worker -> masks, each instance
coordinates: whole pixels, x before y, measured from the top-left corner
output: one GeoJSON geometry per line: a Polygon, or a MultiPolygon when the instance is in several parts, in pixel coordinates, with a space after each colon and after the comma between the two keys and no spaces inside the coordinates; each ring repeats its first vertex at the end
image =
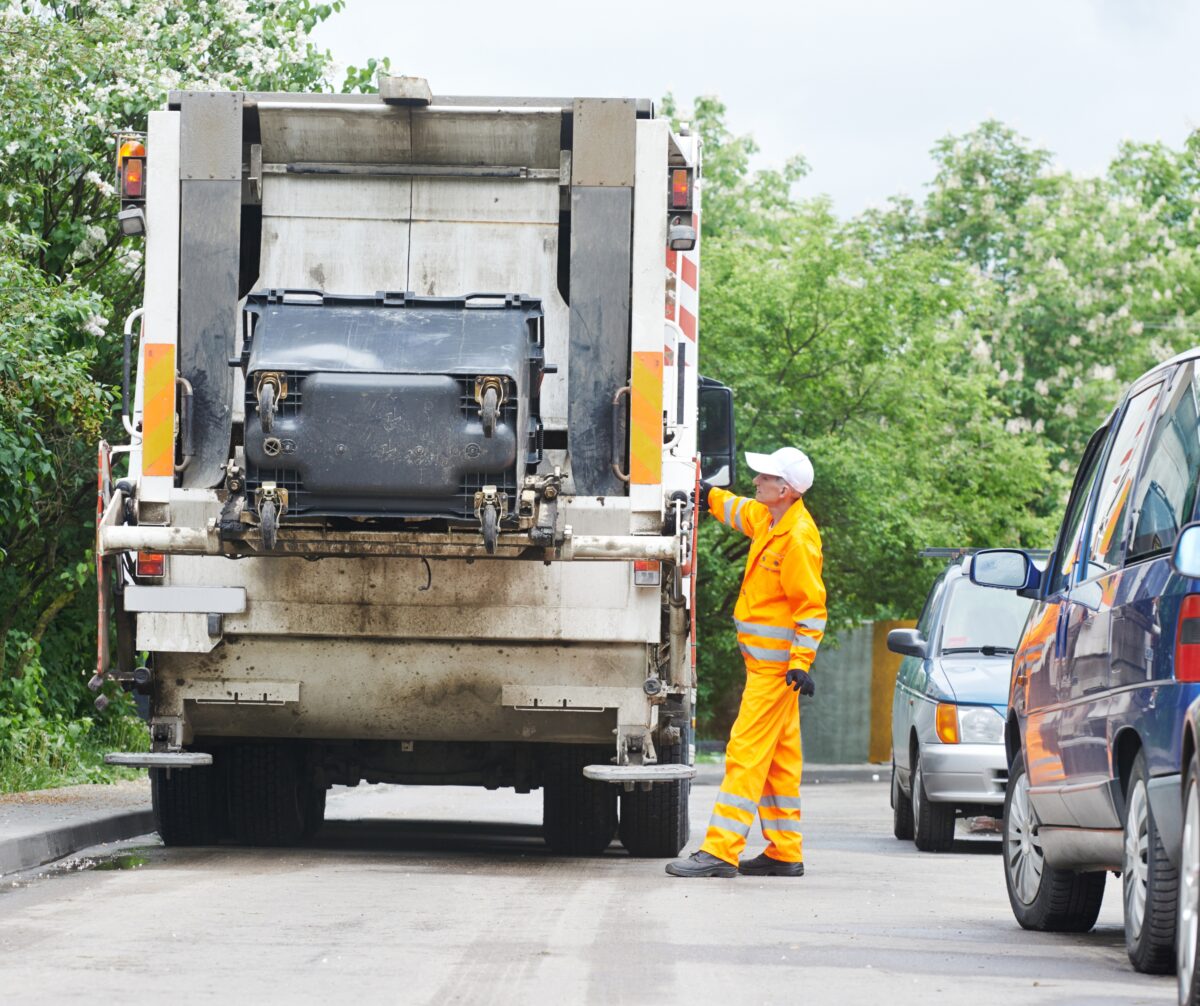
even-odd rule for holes
{"type": "Polygon", "coordinates": [[[797,693],[810,696],[815,692],[810,669],[826,627],[826,594],[822,579],[822,548],[819,532],[802,499],[814,481],[810,458],[794,447],[783,447],[769,455],[746,453],[747,464],[756,474],[754,500],[702,483],[697,506],[752,540],[734,616],[739,647],[745,661],[746,681],[738,713],[726,749],[725,774],[700,851],[666,865],[667,873],[679,877],[729,877],[737,874],[798,877],[804,874],[800,821],[801,741],[797,693]],[[757,811],[767,847],[763,853],[738,865],[757,811]]]}

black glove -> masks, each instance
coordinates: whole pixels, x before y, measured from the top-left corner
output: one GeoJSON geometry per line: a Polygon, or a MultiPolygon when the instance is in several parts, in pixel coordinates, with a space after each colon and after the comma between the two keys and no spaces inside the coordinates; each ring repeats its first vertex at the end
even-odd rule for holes
{"type": "Polygon", "coordinates": [[[814,695],[815,688],[813,679],[807,671],[799,669],[789,669],[785,676],[785,682],[801,695],[808,696],[814,695]]]}
{"type": "Polygon", "coordinates": [[[710,491],[713,487],[713,484],[701,479],[699,486],[699,494],[696,501],[698,513],[709,513],[708,499],[710,491]]]}

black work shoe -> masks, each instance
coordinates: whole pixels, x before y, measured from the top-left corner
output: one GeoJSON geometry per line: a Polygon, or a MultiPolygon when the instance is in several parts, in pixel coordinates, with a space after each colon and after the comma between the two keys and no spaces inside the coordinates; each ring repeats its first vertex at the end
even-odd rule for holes
{"type": "Polygon", "coordinates": [[[769,857],[765,852],[751,859],[743,862],[739,865],[738,870],[742,875],[800,877],[804,875],[804,862],[784,862],[769,857]]]}
{"type": "Polygon", "coordinates": [[[685,859],[678,859],[666,865],[666,872],[670,875],[680,877],[735,877],[738,871],[736,867],[706,852],[698,851],[685,859]]]}

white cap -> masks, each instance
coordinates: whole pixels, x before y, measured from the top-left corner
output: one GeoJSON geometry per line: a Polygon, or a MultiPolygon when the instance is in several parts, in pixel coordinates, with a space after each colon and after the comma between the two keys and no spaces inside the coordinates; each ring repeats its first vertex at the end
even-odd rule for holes
{"type": "Polygon", "coordinates": [[[750,468],[758,473],[780,477],[795,491],[801,493],[807,492],[814,480],[813,467],[808,457],[801,451],[793,447],[783,447],[768,455],[749,452],[745,454],[746,461],[750,468]]]}

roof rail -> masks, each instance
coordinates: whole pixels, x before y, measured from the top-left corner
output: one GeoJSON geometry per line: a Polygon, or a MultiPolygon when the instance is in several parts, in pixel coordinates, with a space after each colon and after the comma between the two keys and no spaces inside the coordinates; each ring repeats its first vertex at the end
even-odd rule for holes
{"type": "MultiPolygon", "coordinates": [[[[922,558],[930,558],[947,559],[953,561],[968,555],[972,555],[983,550],[984,547],[928,547],[918,551],[918,556],[922,558]]],[[[1044,549],[1022,548],[1025,553],[1035,560],[1044,560],[1049,558],[1052,553],[1052,549],[1044,549]]]]}

